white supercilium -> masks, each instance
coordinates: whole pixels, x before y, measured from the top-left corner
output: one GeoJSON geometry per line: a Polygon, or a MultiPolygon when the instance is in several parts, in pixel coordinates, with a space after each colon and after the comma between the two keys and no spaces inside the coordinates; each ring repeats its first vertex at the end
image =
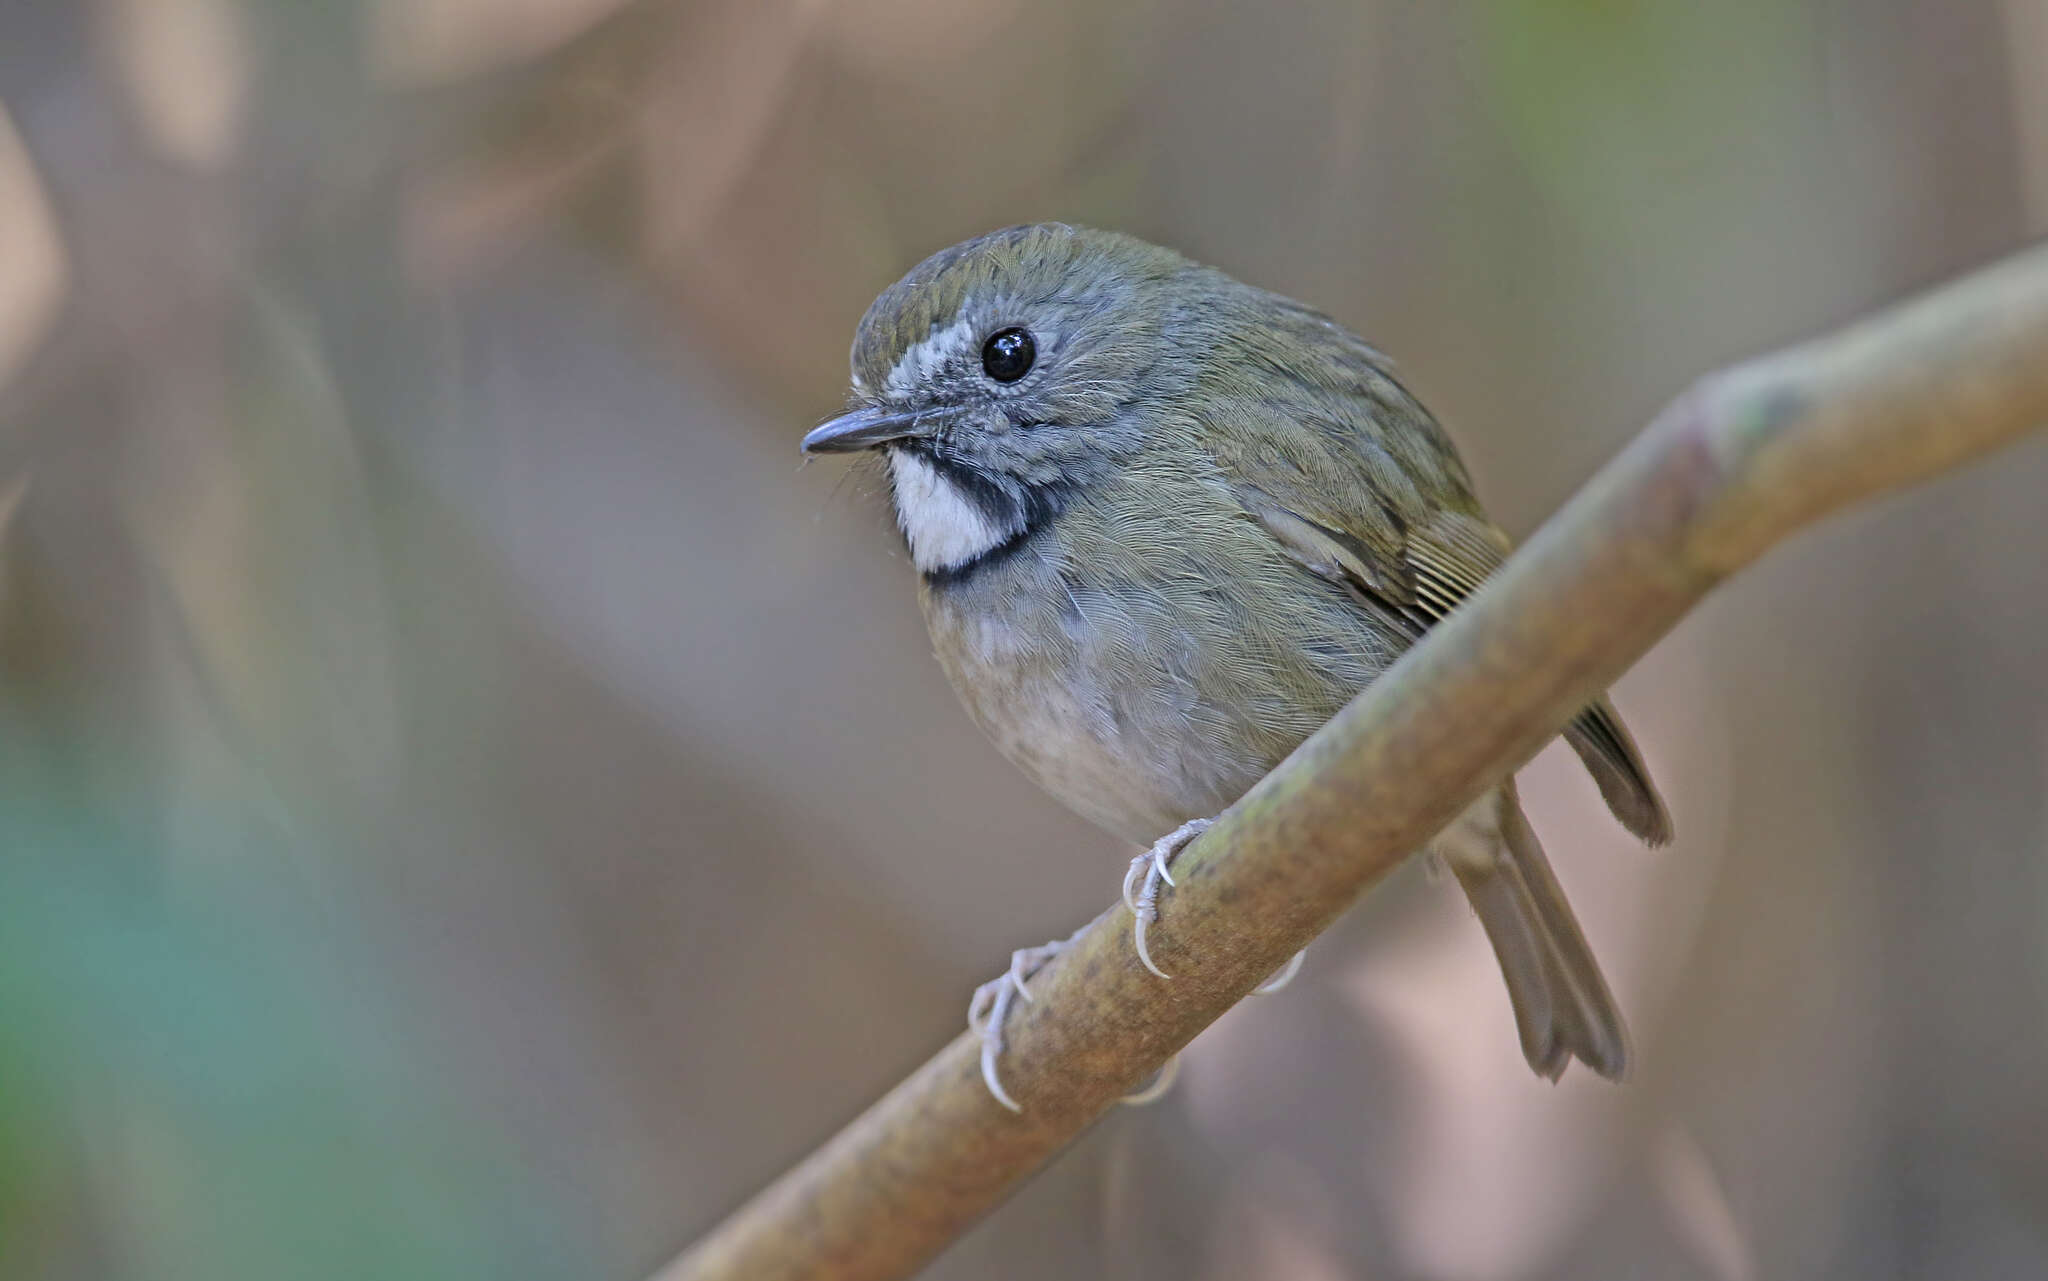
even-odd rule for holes
{"type": "Polygon", "coordinates": [[[930,382],[936,373],[971,344],[975,334],[974,328],[964,319],[960,319],[945,328],[934,332],[907,350],[891,369],[884,383],[884,394],[892,398],[901,398],[916,392],[930,382]]]}

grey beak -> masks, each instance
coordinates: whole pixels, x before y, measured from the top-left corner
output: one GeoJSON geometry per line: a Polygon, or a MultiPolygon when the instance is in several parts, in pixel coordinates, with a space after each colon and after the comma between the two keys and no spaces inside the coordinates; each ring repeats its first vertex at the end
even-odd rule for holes
{"type": "Polygon", "coordinates": [[[801,446],[804,453],[852,452],[873,448],[888,442],[920,434],[917,424],[919,419],[931,415],[906,412],[892,412],[872,408],[853,411],[831,420],[804,436],[801,446]]]}

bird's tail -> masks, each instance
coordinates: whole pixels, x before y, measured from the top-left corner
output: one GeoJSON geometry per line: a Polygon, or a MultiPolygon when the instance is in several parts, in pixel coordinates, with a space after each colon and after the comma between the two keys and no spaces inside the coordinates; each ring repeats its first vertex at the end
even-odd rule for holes
{"type": "Polygon", "coordinates": [[[1446,833],[1444,854],[1475,910],[1497,956],[1507,986],[1526,1060],[1538,1074],[1555,1081],[1574,1055],[1602,1077],[1620,1079],[1628,1058],[1627,1035],[1619,1010],[1544,851],[1521,810],[1511,781],[1497,792],[1498,810],[1493,825],[1461,820],[1462,832],[1446,833]]]}

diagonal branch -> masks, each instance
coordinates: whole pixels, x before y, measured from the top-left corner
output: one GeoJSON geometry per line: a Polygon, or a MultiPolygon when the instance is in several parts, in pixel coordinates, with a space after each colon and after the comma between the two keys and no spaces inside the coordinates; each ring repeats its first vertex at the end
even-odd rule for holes
{"type": "Polygon", "coordinates": [[[1129,914],[1120,906],[1101,916],[1034,985],[1035,1002],[1013,1006],[1002,1078],[1025,1109],[1015,1116],[992,1101],[978,1076],[978,1039],[963,1035],[663,1271],[657,1281],[897,1278],[914,1272],[1324,928],[1480,794],[1523,763],[1717,584],[1802,526],[1860,500],[1926,478],[1994,450],[2048,420],[2048,247],[2038,247],[1840,332],[1712,375],[1678,398],[1473,597],[1248,794],[1183,855],[1151,947],[1171,982],[1147,974],[1131,951],[1129,914]]]}

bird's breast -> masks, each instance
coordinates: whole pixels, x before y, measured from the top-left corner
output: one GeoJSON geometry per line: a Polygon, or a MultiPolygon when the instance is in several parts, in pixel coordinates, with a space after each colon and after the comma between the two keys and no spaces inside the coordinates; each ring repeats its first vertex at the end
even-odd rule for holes
{"type": "Polygon", "coordinates": [[[1080,815],[1132,842],[1147,843],[1191,818],[1210,816],[1226,808],[1383,667],[1386,655],[1361,626],[1355,610],[1288,566],[1247,577],[1192,572],[1215,548],[1141,539],[1121,542],[1114,556],[1093,555],[1064,520],[997,565],[962,579],[926,576],[922,599],[936,655],[968,712],[1009,760],[1080,815]]]}

